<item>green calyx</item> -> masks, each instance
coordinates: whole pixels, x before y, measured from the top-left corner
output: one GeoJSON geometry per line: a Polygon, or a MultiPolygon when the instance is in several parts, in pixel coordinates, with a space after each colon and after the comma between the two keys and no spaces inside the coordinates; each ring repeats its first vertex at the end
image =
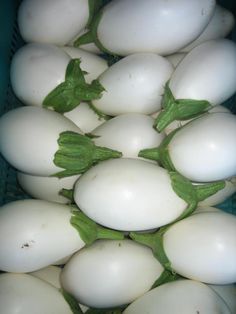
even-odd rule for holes
{"type": "Polygon", "coordinates": [[[103,10],[101,8],[95,15],[90,24],[88,28],[89,29],[88,32],[79,37],[74,43],[74,47],[79,47],[82,45],[90,43],[93,43],[103,52],[114,57],[119,57],[116,54],[110,51],[106,48],[103,46],[98,37],[97,33],[97,29],[103,14],[103,10]]]}
{"type": "Polygon", "coordinates": [[[78,301],[70,294],[63,289],[60,289],[60,291],[62,294],[64,298],[70,307],[71,310],[73,314],[83,314],[83,312],[80,307],[78,301]]]}
{"type": "Polygon", "coordinates": [[[165,269],[164,270],[161,275],[154,283],[155,284],[153,284],[151,289],[155,288],[161,285],[166,283],[175,281],[179,279],[184,278],[176,273],[172,272],[171,272],[165,269]]]}
{"type": "Polygon", "coordinates": [[[109,309],[99,309],[91,308],[86,311],[85,314],[121,314],[124,310],[125,307],[119,307],[121,308],[109,309]]]}
{"type": "Polygon", "coordinates": [[[81,101],[89,101],[101,98],[104,90],[103,86],[99,82],[98,80],[93,80],[90,84],[86,83],[84,76],[85,72],[81,70],[80,63],[81,63],[80,59],[72,59],[68,64],[65,77],[65,81],[60,84],[46,96],[43,102],[43,107],[51,108],[60,113],[62,113],[70,111],[79,105],[81,101]]]}
{"type": "Polygon", "coordinates": [[[54,156],[54,164],[59,167],[64,169],[66,169],[53,175],[60,178],[77,174],[85,173],[89,168],[100,161],[105,160],[112,158],[118,158],[122,156],[122,153],[105,147],[96,146],[93,142],[88,136],[77,133],[70,131],[66,131],[61,133],[58,139],[58,144],[59,148],[54,156]]]}
{"type": "Polygon", "coordinates": [[[138,156],[147,159],[154,160],[158,162],[165,168],[170,171],[175,170],[175,168],[173,164],[169,155],[168,146],[168,145],[175,134],[179,129],[179,128],[174,130],[166,136],[162,142],[159,146],[159,147],[147,149],[140,150],[138,156]]]}
{"type": "Polygon", "coordinates": [[[125,235],[121,232],[106,228],[103,227],[97,224],[96,223],[77,208],[75,208],[72,212],[72,216],[70,222],[73,227],[78,231],[81,238],[86,244],[86,245],[90,245],[95,241],[99,239],[123,240],[125,235]]]}
{"type": "Polygon", "coordinates": [[[164,130],[170,123],[176,120],[186,120],[194,118],[208,111],[212,106],[208,101],[204,100],[182,99],[175,99],[169,87],[169,82],[167,82],[165,88],[163,100],[163,109],[156,119],[155,124],[156,129],[160,132],[164,130]]]}
{"type": "Polygon", "coordinates": [[[164,268],[166,270],[171,273],[175,273],[171,267],[171,263],[165,253],[163,245],[163,236],[166,231],[168,227],[161,227],[157,232],[151,233],[146,233],[130,232],[129,236],[130,236],[131,239],[152,249],[153,254],[155,257],[160,263],[164,268]]]}

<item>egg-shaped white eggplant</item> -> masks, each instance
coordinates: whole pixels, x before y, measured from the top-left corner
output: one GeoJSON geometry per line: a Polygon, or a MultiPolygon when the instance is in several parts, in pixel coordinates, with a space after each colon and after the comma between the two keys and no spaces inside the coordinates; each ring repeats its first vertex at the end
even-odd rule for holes
{"type": "Polygon", "coordinates": [[[79,301],[91,307],[100,308],[110,308],[123,305],[129,303],[149,290],[157,279],[162,275],[163,268],[153,255],[151,249],[130,240],[115,241],[113,240],[99,240],[75,254],[65,266],[62,271],[61,278],[62,287],[79,301]],[[94,284],[94,282],[99,282],[99,285],[94,284]]]}
{"type": "MultiPolygon", "coordinates": [[[[0,131],[1,135],[0,142],[0,151],[7,161],[19,171],[33,175],[40,176],[49,176],[54,175],[59,172],[58,176],[71,176],[86,171],[87,167],[95,162],[96,163],[109,152],[113,150],[105,148],[96,148],[91,139],[81,134],[80,129],[71,121],[57,112],[39,107],[31,106],[26,106],[14,109],[3,115],[0,120],[0,131]]],[[[122,154],[118,153],[119,157],[122,154]]]]}
{"type": "Polygon", "coordinates": [[[210,288],[206,285],[200,282],[189,280],[178,280],[178,281],[165,284],[146,293],[132,303],[124,310],[123,314],[142,314],[146,313],[153,314],[187,314],[194,313],[198,314],[202,313],[213,314],[231,314],[230,310],[224,301],[210,288]]]}
{"type": "Polygon", "coordinates": [[[78,231],[69,223],[72,215],[70,206],[39,200],[19,200],[2,206],[0,213],[0,269],[4,271],[13,272],[31,272],[50,265],[82,248],[85,244],[79,235],[78,231]]]}
{"type": "MultiPolygon", "coordinates": [[[[116,160],[110,160],[102,162],[86,171],[86,173],[80,176],[74,187],[74,199],[79,208],[89,217],[100,224],[110,228],[127,231],[134,230],[140,231],[147,230],[159,227],[169,223],[197,207],[198,196],[191,183],[175,172],[169,173],[167,170],[156,165],[142,160],[130,158],[121,158],[116,160]]],[[[203,194],[210,191],[202,189],[203,194]]],[[[218,183],[216,189],[219,189],[218,183]]],[[[214,193],[212,189],[210,193],[214,193]]]]}
{"type": "Polygon", "coordinates": [[[123,56],[138,52],[155,52],[162,55],[174,53],[199,36],[210,20],[214,12],[215,4],[215,0],[203,0],[199,1],[189,0],[174,1],[152,0],[145,1],[139,0],[119,0],[117,1],[112,1],[108,4],[100,11],[92,25],[92,33],[96,44],[105,50],[123,56]]]}
{"type": "Polygon", "coordinates": [[[236,175],[236,147],[235,143],[236,133],[236,116],[229,113],[210,113],[202,116],[191,121],[183,127],[176,130],[169,134],[165,144],[156,149],[149,149],[140,151],[139,156],[146,158],[155,159],[164,164],[169,170],[174,169],[193,182],[209,182],[219,180],[224,180],[232,177],[236,175]]]}
{"type": "Polygon", "coordinates": [[[69,305],[66,301],[61,293],[56,288],[49,284],[44,281],[34,277],[28,274],[20,274],[6,273],[0,275],[0,293],[1,313],[7,314],[11,314],[15,313],[20,314],[71,314],[73,313],[69,305]]]}
{"type": "Polygon", "coordinates": [[[236,44],[232,41],[228,39],[218,39],[205,42],[199,45],[190,51],[179,64],[176,68],[167,85],[166,83],[163,105],[163,111],[157,118],[155,124],[158,131],[163,131],[173,120],[185,120],[196,116],[207,111],[213,106],[221,104],[233,95],[236,91],[236,44]],[[222,77],[228,78],[222,81],[222,77]]]}
{"type": "Polygon", "coordinates": [[[123,157],[134,158],[138,158],[138,154],[141,149],[149,147],[154,147],[160,144],[164,138],[164,133],[159,133],[154,130],[153,126],[154,120],[152,117],[142,114],[134,113],[130,113],[117,116],[105,122],[92,131],[93,140],[96,145],[101,146],[109,147],[109,148],[121,151],[123,157]]]}
{"type": "Polygon", "coordinates": [[[86,25],[88,21],[90,12],[89,11],[89,0],[66,0],[68,1],[60,0],[55,1],[53,0],[23,0],[18,11],[18,24],[21,35],[26,42],[35,42],[50,43],[62,46],[66,44],[82,30],[86,25]]]}
{"type": "Polygon", "coordinates": [[[230,284],[236,281],[236,217],[233,215],[219,211],[213,211],[211,212],[204,212],[192,215],[174,224],[164,233],[163,240],[163,245],[165,253],[171,264],[171,267],[179,274],[185,277],[207,283],[214,284],[230,284]]]}
{"type": "Polygon", "coordinates": [[[93,101],[93,105],[99,110],[108,115],[114,116],[126,113],[136,113],[151,114],[161,108],[161,102],[165,84],[169,79],[173,71],[173,67],[169,61],[163,57],[153,53],[137,53],[128,56],[115,63],[102,73],[98,79],[100,83],[105,89],[101,98],[93,101]]]}

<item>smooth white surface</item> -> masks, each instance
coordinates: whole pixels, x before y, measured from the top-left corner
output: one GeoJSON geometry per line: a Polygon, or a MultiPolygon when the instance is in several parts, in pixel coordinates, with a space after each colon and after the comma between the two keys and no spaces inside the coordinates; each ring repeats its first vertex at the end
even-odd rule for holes
{"type": "Polygon", "coordinates": [[[183,212],[187,205],[172,189],[171,182],[168,172],[164,169],[155,164],[137,159],[122,158],[104,161],[93,167],[80,177],[75,186],[74,193],[74,199],[79,208],[88,216],[97,222],[110,228],[129,231],[134,230],[147,230],[161,226],[171,222],[179,216],[183,212]]]}
{"type": "Polygon", "coordinates": [[[89,17],[89,9],[88,0],[36,0],[23,0],[18,11],[18,23],[21,35],[26,42],[33,42],[52,43],[58,45],[65,45],[81,31],[85,27],[89,17]]]}
{"type": "Polygon", "coordinates": [[[6,160],[14,167],[20,171],[28,174],[40,176],[49,176],[58,172],[63,169],[58,167],[53,163],[54,155],[59,148],[57,141],[61,132],[66,131],[71,131],[81,133],[80,129],[71,121],[62,115],[53,111],[39,107],[29,106],[25,106],[9,111],[0,118],[0,151],[6,160]]]}
{"type": "Polygon", "coordinates": [[[180,53],[176,53],[166,56],[166,59],[170,61],[174,67],[178,67],[177,66],[182,60],[186,55],[186,53],[178,52],[180,53]]]}
{"type": "Polygon", "coordinates": [[[197,39],[196,39],[191,43],[185,47],[181,49],[181,52],[188,52],[198,45],[206,41],[214,39],[226,37],[234,27],[235,19],[233,13],[219,5],[216,5],[214,13],[210,21],[206,27],[197,39]]]}
{"type": "Polygon", "coordinates": [[[185,277],[207,283],[216,284],[230,284],[236,282],[236,216],[227,213],[218,211],[206,212],[193,215],[178,222],[171,226],[165,233],[163,239],[164,250],[171,263],[173,269],[179,274],[185,277]]]}
{"type": "Polygon", "coordinates": [[[149,116],[142,114],[135,113],[126,114],[120,115],[111,119],[94,129],[92,133],[93,135],[98,136],[93,139],[94,143],[99,146],[104,146],[116,150],[121,151],[123,157],[132,158],[139,158],[138,154],[141,149],[156,147],[160,145],[165,136],[163,132],[159,134],[153,127],[154,123],[154,119],[149,116]]]}
{"type": "Polygon", "coordinates": [[[29,105],[42,106],[45,97],[55,88],[65,80],[65,75],[67,66],[71,59],[68,54],[56,46],[48,44],[32,43],[22,46],[14,55],[11,63],[10,74],[11,83],[13,90],[16,95],[24,104],[29,105]]]}
{"type": "Polygon", "coordinates": [[[215,0],[202,0],[198,1],[192,0],[171,0],[167,1],[163,0],[120,0],[113,1],[104,8],[102,17],[99,23],[97,31],[98,37],[103,46],[112,52],[122,55],[126,55],[137,52],[156,52],[163,55],[174,53],[199,36],[210,20],[215,8],[215,0]]]}
{"type": "Polygon", "coordinates": [[[0,213],[0,269],[4,271],[13,272],[31,272],[50,265],[67,256],[75,252],[84,246],[84,242],[81,239],[77,230],[70,224],[71,210],[70,206],[39,200],[20,200],[2,206],[0,213]]]}
{"type": "Polygon", "coordinates": [[[231,313],[222,299],[206,285],[199,282],[188,280],[180,280],[173,282],[164,284],[154,289],[140,297],[125,309],[124,314],[189,314],[196,314],[194,313],[203,314],[229,314],[231,313]]]}
{"type": "Polygon", "coordinates": [[[184,99],[207,100],[213,105],[219,105],[233,95],[236,90],[236,45],[234,42],[227,39],[218,39],[205,42],[191,50],[179,64],[175,70],[169,82],[169,86],[173,94],[176,99],[184,99]]]}
{"type": "Polygon", "coordinates": [[[8,314],[73,314],[68,304],[65,300],[61,293],[56,288],[49,284],[44,281],[34,277],[27,274],[18,274],[6,273],[0,275],[0,295],[1,313],[8,314]]]}
{"type": "Polygon", "coordinates": [[[20,172],[17,172],[17,180],[22,189],[31,196],[35,198],[64,204],[71,203],[66,197],[60,195],[59,192],[63,189],[72,189],[76,181],[79,177],[79,175],[71,176],[63,178],[52,177],[48,177],[34,176],[20,172]]]}
{"type": "Polygon", "coordinates": [[[154,53],[136,53],[122,59],[111,66],[99,77],[99,81],[105,89],[101,98],[93,101],[94,106],[106,114],[113,116],[119,115],[125,113],[129,113],[133,112],[146,114],[150,114],[157,111],[161,108],[161,102],[165,84],[169,79],[173,71],[173,67],[167,59],[154,53]]]}
{"type": "Polygon", "coordinates": [[[60,277],[62,269],[59,267],[50,265],[50,266],[40,269],[34,272],[28,273],[32,276],[36,277],[49,283],[52,285],[56,288],[60,289],[61,287],[60,281],[60,277]]]}
{"type": "Polygon", "coordinates": [[[97,241],[92,245],[81,250],[73,256],[63,269],[61,277],[62,287],[71,294],[79,301],[89,306],[97,308],[106,308],[118,306],[129,303],[149,290],[153,284],[163,272],[163,268],[154,256],[151,249],[128,239],[119,241],[117,240],[101,240],[97,241]]]}
{"type": "Polygon", "coordinates": [[[95,129],[97,127],[106,121],[104,118],[100,117],[95,113],[93,109],[91,109],[87,103],[83,102],[81,102],[77,107],[72,110],[63,114],[65,116],[78,126],[84,133],[89,133],[95,129]]]}
{"type": "Polygon", "coordinates": [[[231,313],[236,313],[236,285],[234,284],[230,284],[232,285],[209,285],[209,287],[213,289],[225,302],[228,306],[231,311],[231,313]]]}
{"type": "Polygon", "coordinates": [[[81,68],[82,70],[87,72],[87,74],[85,74],[85,79],[87,83],[92,83],[90,82],[96,79],[97,79],[99,75],[103,73],[108,67],[106,60],[99,56],[93,53],[78,48],[66,46],[62,47],[62,48],[72,59],[77,58],[81,59],[81,68]]]}
{"type": "Polygon", "coordinates": [[[194,182],[208,182],[230,178],[236,175],[236,147],[235,143],[236,135],[236,119],[235,115],[228,113],[210,113],[192,121],[187,124],[174,135],[168,147],[170,157],[176,170],[189,179],[194,182]]]}

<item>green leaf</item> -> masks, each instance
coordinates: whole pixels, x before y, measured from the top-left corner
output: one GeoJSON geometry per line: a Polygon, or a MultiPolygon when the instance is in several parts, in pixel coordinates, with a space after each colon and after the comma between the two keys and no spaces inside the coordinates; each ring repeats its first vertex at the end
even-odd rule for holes
{"type": "Polygon", "coordinates": [[[59,147],[54,156],[54,164],[60,168],[65,169],[53,175],[61,178],[67,176],[84,173],[86,171],[93,165],[100,161],[112,158],[118,158],[122,156],[122,153],[105,147],[100,147],[95,145],[90,138],[84,135],[70,131],[66,131],[61,133],[59,137],[57,142],[59,147]]]}
{"type": "Polygon", "coordinates": [[[81,70],[80,65],[80,59],[72,59],[69,63],[65,75],[65,81],[59,85],[48,94],[45,98],[43,102],[43,106],[46,107],[51,108],[60,113],[68,112],[72,110],[79,105],[81,101],[89,101],[103,97],[102,96],[102,92],[105,90],[98,80],[91,81],[91,84],[86,83],[84,76],[84,71],[81,70]]]}
{"type": "Polygon", "coordinates": [[[79,305],[77,300],[70,294],[63,289],[60,289],[61,292],[65,299],[69,305],[73,314],[83,314],[83,313],[79,305]]]}
{"type": "Polygon", "coordinates": [[[95,241],[99,239],[104,239],[123,240],[125,235],[121,232],[106,228],[103,227],[97,224],[91,219],[84,214],[84,213],[79,210],[75,210],[73,211],[72,212],[72,216],[70,221],[73,227],[78,231],[81,238],[86,244],[86,245],[90,245],[95,241]]]}

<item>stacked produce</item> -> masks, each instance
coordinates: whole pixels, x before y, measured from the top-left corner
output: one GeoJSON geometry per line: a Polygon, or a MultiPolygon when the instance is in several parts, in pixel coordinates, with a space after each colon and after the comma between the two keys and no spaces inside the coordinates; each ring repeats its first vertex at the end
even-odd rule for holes
{"type": "Polygon", "coordinates": [[[178,1],[146,0],[129,0],[93,1],[83,0],[53,1],[23,0],[18,11],[19,32],[26,44],[15,52],[11,63],[10,74],[11,86],[22,106],[6,112],[0,119],[0,152],[9,164],[16,169],[19,186],[32,198],[6,203],[0,210],[0,278],[0,313],[40,314],[65,313],[184,314],[232,314],[236,312],[236,217],[217,208],[218,205],[236,192],[236,116],[221,105],[236,93],[236,44],[226,37],[234,27],[234,15],[213,0],[182,0],[178,1]]]}

